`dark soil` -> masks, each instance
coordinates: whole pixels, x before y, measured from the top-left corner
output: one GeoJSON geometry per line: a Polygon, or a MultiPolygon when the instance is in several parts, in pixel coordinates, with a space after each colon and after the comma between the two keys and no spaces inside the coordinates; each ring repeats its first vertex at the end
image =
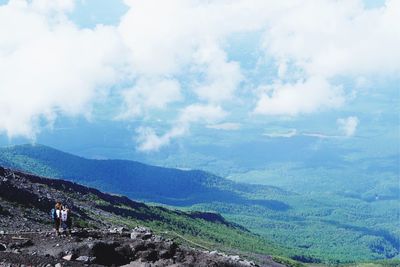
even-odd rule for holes
{"type": "MultiPolygon", "coordinates": [[[[258,266],[252,262],[246,261],[237,256],[229,256],[221,253],[204,251],[181,246],[172,241],[153,234],[148,228],[138,227],[131,231],[112,232],[106,231],[74,231],[71,236],[57,236],[53,233],[46,232],[36,233],[24,233],[4,234],[0,236],[0,244],[5,247],[5,251],[0,252],[0,266],[14,265],[43,266],[61,264],[61,266],[82,266],[86,265],[117,266],[127,265],[132,266],[228,266],[235,267],[258,266]]],[[[278,264],[268,266],[282,267],[278,264]]]]}

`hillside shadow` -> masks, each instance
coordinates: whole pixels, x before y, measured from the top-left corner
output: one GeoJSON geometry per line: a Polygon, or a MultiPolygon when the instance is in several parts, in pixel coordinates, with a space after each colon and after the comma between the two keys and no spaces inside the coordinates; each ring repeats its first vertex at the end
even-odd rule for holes
{"type": "Polygon", "coordinates": [[[365,227],[346,224],[331,220],[321,220],[324,222],[337,227],[340,228],[353,231],[359,232],[365,235],[380,237],[387,241],[389,243],[395,248],[398,249],[400,246],[400,240],[395,236],[388,231],[383,229],[372,229],[365,227]]]}
{"type": "Polygon", "coordinates": [[[151,201],[173,206],[184,207],[205,203],[209,204],[220,202],[218,203],[233,204],[247,206],[260,206],[267,209],[275,211],[285,211],[290,210],[291,206],[284,202],[276,200],[262,199],[252,199],[246,198],[236,193],[229,191],[214,189],[195,194],[188,195],[186,198],[174,198],[166,196],[165,197],[161,196],[156,197],[153,195],[147,197],[143,195],[139,196],[135,195],[131,195],[130,197],[135,198],[141,198],[145,201],[151,201]]]}

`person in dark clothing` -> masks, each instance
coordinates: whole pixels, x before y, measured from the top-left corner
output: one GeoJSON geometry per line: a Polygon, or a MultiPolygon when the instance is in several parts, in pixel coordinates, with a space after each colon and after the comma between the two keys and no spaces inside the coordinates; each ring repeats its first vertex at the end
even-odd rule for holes
{"type": "Polygon", "coordinates": [[[56,231],[56,235],[59,236],[60,234],[59,227],[60,229],[61,221],[61,214],[62,206],[61,202],[57,202],[55,205],[53,219],[55,231],[56,231]]]}

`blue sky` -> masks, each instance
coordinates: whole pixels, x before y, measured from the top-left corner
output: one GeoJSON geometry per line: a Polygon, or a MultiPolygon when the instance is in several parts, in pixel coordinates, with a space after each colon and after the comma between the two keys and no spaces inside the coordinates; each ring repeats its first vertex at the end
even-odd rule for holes
{"type": "MultiPolygon", "coordinates": [[[[341,143],[345,146],[357,144],[357,149],[371,153],[398,154],[399,132],[400,31],[398,27],[400,15],[399,1],[259,1],[179,1],[35,0],[29,1],[0,1],[0,133],[1,144],[39,142],[70,150],[86,143],[94,147],[106,147],[112,135],[120,142],[112,142],[115,147],[148,158],[184,146],[191,149],[211,146],[224,140],[229,144],[270,139],[278,143],[287,138],[305,137],[341,143]],[[368,142],[382,144],[371,151],[368,142]]],[[[124,157],[107,150],[88,156],[108,157],[124,157]]]]}

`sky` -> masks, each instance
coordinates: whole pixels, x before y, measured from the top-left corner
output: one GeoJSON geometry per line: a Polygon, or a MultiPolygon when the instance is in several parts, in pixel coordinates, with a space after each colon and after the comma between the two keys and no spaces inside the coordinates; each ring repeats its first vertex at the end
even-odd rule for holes
{"type": "Polygon", "coordinates": [[[37,142],[55,144],[62,148],[60,138],[64,143],[92,143],[99,138],[98,146],[113,138],[121,138],[115,145],[145,155],[156,155],[185,141],[198,146],[220,143],[222,139],[236,144],[245,140],[286,139],[304,136],[322,140],[341,140],[348,143],[359,143],[364,149],[367,142],[381,143],[375,152],[383,147],[389,150],[388,154],[398,154],[399,137],[400,26],[400,1],[358,0],[334,1],[329,0],[313,1],[308,0],[288,1],[244,0],[227,1],[174,0],[166,1],[142,0],[109,1],[105,0],[0,0],[0,140],[5,144],[37,142]]]}

